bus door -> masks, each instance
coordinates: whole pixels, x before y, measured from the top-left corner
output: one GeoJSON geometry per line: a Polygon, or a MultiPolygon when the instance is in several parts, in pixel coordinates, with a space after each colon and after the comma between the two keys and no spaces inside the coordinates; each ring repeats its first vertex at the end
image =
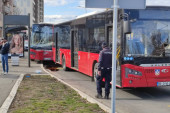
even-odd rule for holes
{"type": "Polygon", "coordinates": [[[71,33],[71,66],[74,68],[78,69],[78,30],[72,30],[71,33]]]}
{"type": "MultiPolygon", "coordinates": [[[[120,55],[120,45],[118,40],[117,43],[118,41],[117,45],[117,49],[116,62],[117,67],[116,70],[117,71],[116,78],[116,85],[122,86],[121,85],[121,80],[120,67],[119,59],[120,55]]],[[[113,31],[111,30],[113,30],[112,26],[107,26],[106,28],[107,34],[106,38],[107,36],[107,42],[108,46],[112,49],[112,43],[113,35],[113,31]]]]}
{"type": "Polygon", "coordinates": [[[55,52],[56,56],[56,62],[57,62],[61,61],[59,60],[60,56],[59,57],[60,54],[59,53],[58,40],[58,33],[56,32],[55,44],[56,48],[56,54],[55,52]]]}

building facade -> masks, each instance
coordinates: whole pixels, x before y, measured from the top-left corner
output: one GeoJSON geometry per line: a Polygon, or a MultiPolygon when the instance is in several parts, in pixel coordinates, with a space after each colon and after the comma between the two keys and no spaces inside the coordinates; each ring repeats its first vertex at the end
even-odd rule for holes
{"type": "Polygon", "coordinates": [[[3,30],[3,14],[6,15],[28,15],[30,12],[30,16],[31,22],[30,20],[31,27],[33,23],[39,23],[44,21],[44,0],[0,0],[0,37],[2,37],[3,32],[2,28],[3,30]]]}
{"type": "Polygon", "coordinates": [[[30,20],[31,18],[30,22],[31,26],[34,22],[35,20],[34,12],[33,14],[34,11],[33,9],[35,5],[35,4],[34,0],[14,0],[16,1],[16,5],[19,9],[20,15],[28,15],[30,12],[30,20]]]}
{"type": "Polygon", "coordinates": [[[0,39],[2,36],[2,32],[3,20],[3,15],[2,17],[3,13],[2,10],[3,12],[2,8],[3,4],[2,0],[0,0],[0,39]]]}
{"type": "Polygon", "coordinates": [[[33,23],[37,23],[44,22],[44,0],[34,0],[35,2],[35,6],[34,11],[35,9],[34,13],[35,17],[35,22],[33,23]]]}
{"type": "Polygon", "coordinates": [[[0,0],[0,39],[2,37],[3,31],[3,14],[6,15],[12,15],[15,14],[13,13],[17,11],[15,10],[16,8],[16,2],[13,1],[15,0],[0,0]]]}
{"type": "Polygon", "coordinates": [[[31,25],[34,23],[39,23],[44,21],[44,0],[14,0],[17,2],[17,6],[20,10],[21,15],[28,15],[28,13],[30,13],[31,19],[31,25]]]}

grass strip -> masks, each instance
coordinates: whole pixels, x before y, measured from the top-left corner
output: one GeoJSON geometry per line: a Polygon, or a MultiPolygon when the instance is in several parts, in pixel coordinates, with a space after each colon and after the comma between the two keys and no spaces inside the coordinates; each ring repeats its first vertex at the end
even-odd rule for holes
{"type": "Polygon", "coordinates": [[[69,87],[65,85],[53,78],[49,76],[43,75],[35,75],[37,76],[24,77],[24,78],[19,88],[15,98],[8,112],[11,113],[105,113],[97,104],[93,104],[88,102],[84,99],[80,97],[80,95],[69,87]]]}

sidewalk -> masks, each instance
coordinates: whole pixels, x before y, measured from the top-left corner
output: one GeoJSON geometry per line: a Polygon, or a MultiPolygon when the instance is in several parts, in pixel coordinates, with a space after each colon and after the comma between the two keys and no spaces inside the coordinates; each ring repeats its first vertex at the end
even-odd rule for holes
{"type": "Polygon", "coordinates": [[[41,70],[41,74],[47,74],[41,69],[40,65],[42,64],[38,64],[35,62],[31,62],[31,67],[28,67],[28,60],[25,56],[25,58],[20,58],[19,62],[19,66],[12,66],[11,63],[11,59],[9,59],[9,71],[8,75],[5,75],[1,74],[2,72],[2,64],[0,63],[0,106],[2,106],[2,105],[10,93],[14,85],[21,74],[36,74],[37,69],[38,70],[41,70]]]}

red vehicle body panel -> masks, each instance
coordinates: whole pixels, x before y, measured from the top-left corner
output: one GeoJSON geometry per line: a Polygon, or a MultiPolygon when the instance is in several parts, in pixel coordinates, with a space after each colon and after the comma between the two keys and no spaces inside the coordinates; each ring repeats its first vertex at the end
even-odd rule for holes
{"type": "MultiPolygon", "coordinates": [[[[99,54],[94,53],[86,52],[79,51],[78,54],[78,59],[79,57],[78,62],[78,67],[80,67],[76,70],[78,71],[88,75],[91,76],[93,75],[93,64],[95,60],[97,63],[99,55],[99,54]]],[[[66,61],[66,66],[69,68],[71,68],[75,70],[75,69],[71,67],[71,50],[69,49],[60,49],[60,64],[62,64],[62,56],[64,56],[66,61]]]]}
{"type": "Polygon", "coordinates": [[[53,62],[57,61],[56,60],[56,48],[54,47],[52,48],[53,58],[53,62]]]}
{"type": "Polygon", "coordinates": [[[94,53],[90,53],[89,62],[89,75],[92,76],[93,76],[93,65],[95,64],[93,64],[96,60],[98,63],[99,55],[100,54],[94,53]]]}
{"type": "Polygon", "coordinates": [[[78,54],[78,67],[79,69],[78,70],[83,73],[89,75],[89,67],[88,69],[89,65],[89,61],[88,58],[89,60],[88,56],[89,58],[89,53],[87,52],[83,52],[79,51],[78,54]]]}
{"type": "Polygon", "coordinates": [[[36,55],[36,51],[34,49],[30,49],[30,58],[31,60],[35,60],[36,55]]]}
{"type": "Polygon", "coordinates": [[[30,57],[31,60],[46,61],[53,60],[53,54],[52,50],[38,50],[30,49],[30,54],[31,52],[30,57]]]}
{"type": "Polygon", "coordinates": [[[71,67],[71,50],[69,49],[59,49],[60,53],[60,64],[62,64],[62,56],[66,57],[65,58],[66,63],[66,67],[72,68],[71,67]]]}
{"type": "Polygon", "coordinates": [[[170,82],[170,67],[168,66],[152,67],[146,67],[136,66],[129,64],[124,64],[126,65],[122,65],[122,87],[157,87],[157,82],[168,82],[166,81],[170,82]],[[134,69],[134,70],[142,72],[142,76],[134,75],[129,75],[127,79],[125,76],[125,68],[134,69]],[[159,76],[155,74],[155,70],[158,70],[156,69],[160,70],[159,76]],[[129,83],[130,79],[132,82],[133,83],[129,83]],[[165,70],[167,71],[164,71],[165,70]]]}
{"type": "Polygon", "coordinates": [[[79,71],[90,76],[94,75],[93,74],[93,67],[95,60],[97,63],[99,55],[99,54],[92,53],[88,52],[79,51],[78,54],[78,59],[79,57],[78,61],[78,65],[79,67],[78,71],[79,71]]]}
{"type": "Polygon", "coordinates": [[[129,64],[125,64],[121,66],[121,71],[122,83],[122,87],[147,87],[147,83],[143,67],[133,65],[129,64]],[[142,76],[129,74],[127,79],[125,76],[125,68],[127,68],[132,69],[137,71],[142,72],[142,76]],[[130,79],[132,82],[133,83],[129,83],[130,79]]]}
{"type": "Polygon", "coordinates": [[[148,87],[156,87],[157,86],[157,82],[170,82],[170,66],[163,66],[159,67],[144,67],[146,78],[148,83],[148,87]],[[158,76],[155,72],[156,68],[158,70],[160,70],[160,72],[158,76]],[[165,70],[167,71],[164,71],[165,70]]]}
{"type": "Polygon", "coordinates": [[[44,50],[43,56],[43,60],[46,61],[53,60],[53,51],[51,50],[44,50]]]}
{"type": "MultiPolygon", "coordinates": [[[[166,66],[158,67],[143,67],[130,64],[123,64],[121,67],[121,72],[122,84],[121,88],[126,87],[157,87],[157,82],[165,82],[169,81],[170,83],[170,67],[166,66]],[[138,71],[142,73],[142,76],[129,74],[127,78],[125,75],[126,75],[125,69],[127,68],[132,69],[138,71]],[[160,69],[160,75],[155,76],[155,69],[160,69]],[[164,72],[161,70],[165,70],[165,69],[169,71],[164,72]],[[131,84],[130,82],[131,80],[131,84]]],[[[72,68],[71,65],[71,50],[69,49],[60,49],[60,60],[59,64],[62,64],[62,56],[64,56],[66,61],[66,66],[69,68],[71,68],[80,72],[89,75],[87,76],[92,76],[93,74],[93,68],[94,62],[98,62],[99,54],[95,53],[86,52],[80,51],[78,53],[78,69],[72,68]]],[[[56,55],[55,53],[55,49],[53,47],[53,54],[56,55]]],[[[53,59],[54,61],[54,58],[53,59]]]]}

